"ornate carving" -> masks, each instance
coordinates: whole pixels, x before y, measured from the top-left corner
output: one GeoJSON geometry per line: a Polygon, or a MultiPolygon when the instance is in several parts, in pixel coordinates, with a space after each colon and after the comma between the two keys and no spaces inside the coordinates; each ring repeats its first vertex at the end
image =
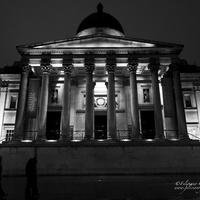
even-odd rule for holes
{"type": "Polygon", "coordinates": [[[30,65],[26,64],[27,65],[22,65],[21,67],[22,73],[29,73],[31,68],[30,65]]]}
{"type": "Polygon", "coordinates": [[[92,63],[87,63],[89,64],[85,64],[84,69],[85,67],[86,73],[93,73],[93,72],[95,68],[94,64],[92,63]]]}
{"type": "Polygon", "coordinates": [[[129,73],[136,73],[138,65],[138,63],[136,62],[131,62],[133,63],[129,63],[127,66],[128,71],[129,69],[129,73]]]}
{"type": "Polygon", "coordinates": [[[148,68],[151,72],[155,72],[156,70],[156,73],[159,69],[160,65],[159,60],[155,58],[151,58],[150,61],[149,66],[148,64],[148,68]]]}
{"type": "Polygon", "coordinates": [[[108,73],[114,73],[116,68],[116,64],[107,64],[106,67],[106,71],[107,69],[108,73]]]}
{"type": "Polygon", "coordinates": [[[71,74],[74,68],[73,64],[64,64],[63,67],[65,73],[67,73],[71,74]]]}
{"type": "Polygon", "coordinates": [[[52,68],[52,66],[50,65],[42,65],[42,72],[45,73],[50,73],[50,71],[52,68]]]}

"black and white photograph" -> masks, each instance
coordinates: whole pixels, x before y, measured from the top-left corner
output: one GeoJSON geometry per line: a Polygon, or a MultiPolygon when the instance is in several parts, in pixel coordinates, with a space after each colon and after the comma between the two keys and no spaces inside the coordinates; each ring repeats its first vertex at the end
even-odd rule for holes
{"type": "Polygon", "coordinates": [[[127,200],[200,200],[200,10],[200,0],[73,0],[1,0],[0,5],[0,162],[0,200],[127,200]]]}

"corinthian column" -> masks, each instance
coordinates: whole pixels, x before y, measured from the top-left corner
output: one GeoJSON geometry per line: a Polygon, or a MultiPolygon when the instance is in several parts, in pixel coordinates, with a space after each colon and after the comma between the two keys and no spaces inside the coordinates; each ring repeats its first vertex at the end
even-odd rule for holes
{"type": "Polygon", "coordinates": [[[152,80],[153,99],[154,105],[154,112],[155,128],[156,134],[155,139],[162,139],[164,138],[163,123],[162,116],[162,112],[160,96],[159,86],[158,75],[159,64],[157,63],[150,63],[149,66],[148,66],[151,72],[152,80]]]}
{"type": "Polygon", "coordinates": [[[52,67],[51,65],[46,65],[42,66],[43,75],[42,76],[42,82],[40,96],[39,108],[38,125],[38,131],[37,140],[45,140],[46,138],[45,133],[46,135],[46,126],[47,112],[48,104],[49,86],[49,77],[50,71],[52,67]]]}
{"type": "Polygon", "coordinates": [[[18,99],[17,113],[16,115],[15,128],[13,140],[17,141],[21,141],[23,138],[23,134],[24,116],[25,107],[26,103],[27,89],[28,78],[28,74],[30,70],[30,66],[29,65],[25,65],[23,66],[22,67],[22,71],[21,76],[20,87],[18,99]]]}
{"type": "Polygon", "coordinates": [[[86,100],[85,117],[85,139],[92,139],[93,137],[93,132],[94,114],[94,90],[93,77],[93,73],[95,66],[94,68],[94,63],[87,63],[85,64],[86,76],[86,100]]]}
{"type": "Polygon", "coordinates": [[[115,74],[116,64],[114,63],[107,63],[106,68],[106,69],[108,73],[108,86],[107,103],[107,110],[108,128],[108,139],[115,139],[117,138],[116,131],[116,110],[115,93],[115,74]]]}
{"type": "Polygon", "coordinates": [[[175,93],[176,111],[177,115],[178,131],[179,131],[178,136],[179,139],[189,139],[187,132],[187,130],[185,114],[183,100],[182,90],[181,85],[180,75],[178,69],[179,71],[179,67],[178,64],[174,64],[176,63],[172,64],[171,63],[170,67],[173,72],[173,80],[175,93]]]}
{"type": "Polygon", "coordinates": [[[141,138],[140,135],[139,119],[138,106],[138,98],[137,87],[136,72],[138,64],[139,63],[129,63],[127,67],[128,71],[129,69],[130,77],[130,94],[131,110],[131,114],[132,130],[131,139],[137,139],[141,138]]]}
{"type": "Polygon", "coordinates": [[[73,65],[71,64],[65,64],[67,65],[63,65],[64,70],[65,74],[64,79],[63,98],[62,113],[62,121],[61,138],[59,139],[66,140],[70,140],[70,89],[71,73],[73,69],[73,65]]]}

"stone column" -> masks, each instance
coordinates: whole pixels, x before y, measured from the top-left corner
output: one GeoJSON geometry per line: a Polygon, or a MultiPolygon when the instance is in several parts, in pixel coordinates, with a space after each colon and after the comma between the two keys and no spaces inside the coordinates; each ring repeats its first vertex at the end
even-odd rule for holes
{"type": "Polygon", "coordinates": [[[139,63],[129,63],[127,69],[129,70],[130,76],[130,96],[131,110],[131,114],[132,130],[131,139],[141,139],[140,134],[139,118],[138,97],[137,87],[136,72],[137,68],[138,64],[139,63]]]}
{"type": "Polygon", "coordinates": [[[70,87],[71,77],[71,73],[73,69],[73,65],[71,64],[65,64],[67,65],[63,65],[65,74],[64,79],[63,97],[62,114],[62,122],[61,135],[60,139],[65,140],[70,140],[70,96],[70,87]]]}
{"type": "Polygon", "coordinates": [[[174,99],[175,101],[173,86],[172,76],[172,72],[170,71],[169,71],[165,73],[161,81],[162,85],[163,96],[164,110],[165,122],[165,126],[166,130],[165,131],[167,140],[168,139],[177,139],[177,135],[178,131],[176,113],[175,104],[174,99]]]}
{"type": "Polygon", "coordinates": [[[159,86],[158,75],[159,64],[152,62],[154,63],[150,63],[148,67],[151,72],[152,80],[153,99],[154,105],[154,112],[155,128],[156,134],[155,139],[162,139],[164,138],[163,123],[162,116],[162,112],[160,96],[159,86]]]}
{"type": "Polygon", "coordinates": [[[170,67],[173,71],[173,79],[175,94],[175,100],[176,106],[177,120],[179,133],[178,134],[178,138],[181,139],[189,139],[189,137],[187,131],[186,120],[184,107],[183,98],[181,83],[179,71],[178,72],[179,68],[178,64],[171,64],[170,67]]]}
{"type": "Polygon", "coordinates": [[[87,63],[85,64],[86,76],[86,99],[85,116],[85,138],[83,139],[91,139],[93,138],[94,114],[94,88],[93,79],[93,75],[94,67],[95,69],[94,63],[87,63]]]}
{"type": "Polygon", "coordinates": [[[21,141],[23,139],[24,117],[26,102],[27,92],[28,74],[30,70],[30,66],[29,65],[25,65],[23,66],[22,67],[22,71],[21,76],[20,87],[18,99],[17,111],[16,115],[15,128],[13,139],[13,140],[17,141],[21,141]]]}
{"type": "Polygon", "coordinates": [[[116,64],[114,63],[107,63],[106,67],[108,74],[108,86],[107,103],[107,110],[108,128],[108,139],[115,139],[117,138],[116,123],[116,110],[115,93],[115,74],[116,64]]]}
{"type": "Polygon", "coordinates": [[[40,94],[39,108],[38,121],[38,131],[37,140],[45,140],[46,138],[45,133],[46,135],[46,125],[47,113],[48,105],[49,87],[49,77],[50,71],[52,67],[51,65],[46,65],[42,66],[43,75],[42,76],[42,82],[40,94]]]}

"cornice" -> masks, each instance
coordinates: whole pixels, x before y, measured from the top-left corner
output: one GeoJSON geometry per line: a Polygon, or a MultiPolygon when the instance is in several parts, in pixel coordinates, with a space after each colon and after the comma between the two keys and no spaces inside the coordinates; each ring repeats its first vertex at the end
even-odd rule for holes
{"type": "Polygon", "coordinates": [[[98,55],[105,55],[109,54],[110,51],[112,51],[117,55],[125,54],[144,55],[154,54],[155,55],[163,55],[174,54],[179,55],[181,51],[181,49],[177,49],[157,48],[109,48],[103,49],[97,48],[77,49],[78,48],[74,49],[53,49],[55,50],[49,49],[40,49],[42,50],[36,49],[29,49],[19,52],[22,56],[25,55],[31,55],[29,56],[36,55],[40,56],[44,55],[55,56],[66,55],[70,54],[73,56],[71,57],[76,57],[76,55],[83,55],[87,53],[89,51],[93,53],[91,54],[98,55]]]}

